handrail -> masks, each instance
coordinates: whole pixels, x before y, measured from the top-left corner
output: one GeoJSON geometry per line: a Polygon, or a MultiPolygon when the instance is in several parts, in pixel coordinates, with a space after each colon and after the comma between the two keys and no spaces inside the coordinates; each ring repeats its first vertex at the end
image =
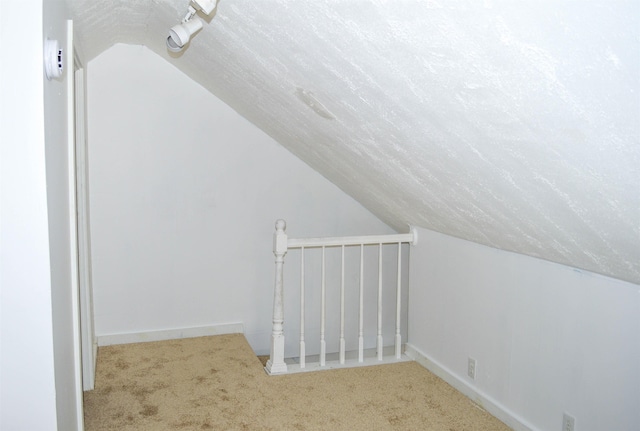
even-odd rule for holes
{"type": "Polygon", "coordinates": [[[400,360],[400,348],[401,344],[400,329],[400,312],[401,288],[400,267],[401,263],[400,252],[401,243],[417,244],[417,231],[411,227],[409,233],[401,234],[315,238],[289,238],[285,232],[287,223],[283,220],[277,220],[273,244],[273,250],[276,257],[276,270],[274,294],[273,323],[271,340],[270,357],[265,368],[268,374],[281,374],[289,372],[284,356],[283,263],[288,249],[302,249],[301,262],[302,283],[301,304],[301,329],[300,340],[301,368],[306,367],[303,356],[305,352],[304,315],[304,250],[310,248],[322,248],[321,337],[320,344],[320,365],[325,366],[324,314],[325,310],[325,247],[342,247],[340,331],[340,363],[343,364],[345,360],[344,323],[344,250],[345,246],[360,246],[360,283],[359,296],[360,308],[358,340],[359,348],[359,357],[358,362],[363,363],[363,329],[362,325],[363,301],[363,246],[368,245],[379,245],[378,282],[378,323],[377,340],[378,360],[382,360],[382,352],[383,348],[382,339],[382,245],[389,244],[398,244],[398,262],[395,349],[395,357],[400,360]]]}
{"type": "Polygon", "coordinates": [[[411,232],[404,234],[377,235],[365,236],[332,237],[322,238],[289,238],[286,246],[290,249],[305,247],[303,248],[311,248],[339,246],[371,245],[382,244],[409,243],[413,245],[417,245],[417,232],[415,228],[411,228],[411,232]]]}

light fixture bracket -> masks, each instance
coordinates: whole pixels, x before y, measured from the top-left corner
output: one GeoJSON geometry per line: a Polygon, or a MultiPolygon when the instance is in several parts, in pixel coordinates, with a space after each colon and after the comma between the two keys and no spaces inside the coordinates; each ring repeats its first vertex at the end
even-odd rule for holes
{"type": "Polygon", "coordinates": [[[193,18],[197,11],[196,10],[193,6],[189,5],[188,8],[188,10],[182,21],[181,21],[183,24],[189,21],[193,18]]]}
{"type": "Polygon", "coordinates": [[[195,6],[196,9],[202,11],[205,15],[210,15],[217,5],[217,0],[191,0],[191,1],[195,6]]]}

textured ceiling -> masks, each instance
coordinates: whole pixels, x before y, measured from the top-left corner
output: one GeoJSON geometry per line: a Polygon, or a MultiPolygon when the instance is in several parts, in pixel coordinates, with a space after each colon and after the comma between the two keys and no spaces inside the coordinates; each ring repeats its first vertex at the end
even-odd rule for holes
{"type": "Polygon", "coordinates": [[[188,0],[68,0],[82,59],[87,62],[115,43],[142,44],[155,51],[255,124],[390,225],[404,232],[408,223],[495,247],[578,267],[640,284],[640,1],[475,1],[372,1],[220,0],[215,16],[193,40],[181,56],[170,56],[165,45],[168,28],[178,23],[186,11],[188,0]]]}

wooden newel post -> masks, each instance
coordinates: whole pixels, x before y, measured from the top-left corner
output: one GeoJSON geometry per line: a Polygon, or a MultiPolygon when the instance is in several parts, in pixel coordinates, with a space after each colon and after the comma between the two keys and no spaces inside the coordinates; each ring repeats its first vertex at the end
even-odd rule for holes
{"type": "Polygon", "coordinates": [[[284,316],[283,305],[283,273],[284,257],[287,252],[287,236],[285,232],[286,226],[285,220],[276,220],[273,248],[276,259],[275,261],[276,269],[274,295],[273,318],[273,325],[270,350],[270,358],[267,363],[266,370],[269,374],[287,373],[287,366],[284,360],[284,353],[285,343],[283,329],[284,316]]]}

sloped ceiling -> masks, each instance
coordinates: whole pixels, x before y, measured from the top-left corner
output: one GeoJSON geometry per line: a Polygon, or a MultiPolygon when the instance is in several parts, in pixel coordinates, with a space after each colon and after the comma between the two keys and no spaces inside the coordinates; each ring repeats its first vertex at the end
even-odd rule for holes
{"type": "Polygon", "coordinates": [[[400,232],[412,224],[483,244],[581,268],[640,284],[640,2],[616,0],[567,1],[417,0],[377,1],[221,0],[214,16],[180,56],[170,55],[165,45],[168,28],[178,23],[186,11],[188,0],[68,0],[82,59],[87,62],[115,43],[143,44],[171,62],[400,232]]]}

